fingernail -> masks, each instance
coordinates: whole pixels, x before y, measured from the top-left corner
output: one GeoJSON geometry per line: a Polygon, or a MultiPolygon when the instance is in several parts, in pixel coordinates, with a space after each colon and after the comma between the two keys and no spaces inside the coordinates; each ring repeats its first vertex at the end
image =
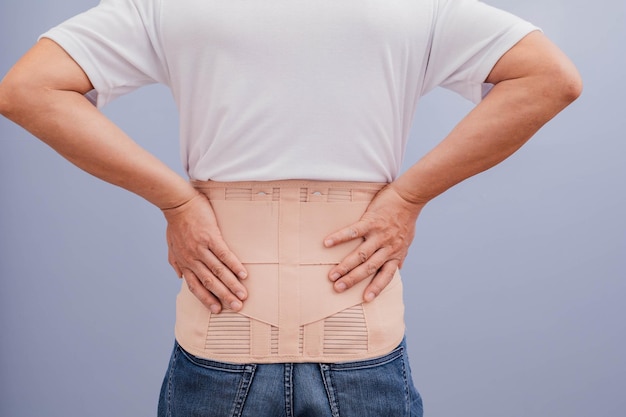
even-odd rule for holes
{"type": "Polygon", "coordinates": [[[241,271],[238,273],[238,277],[241,279],[243,279],[247,278],[247,273],[245,271],[241,271]]]}
{"type": "Polygon", "coordinates": [[[327,247],[329,247],[333,245],[334,243],[335,242],[331,239],[327,239],[324,241],[324,245],[327,247]]]}
{"type": "Polygon", "coordinates": [[[214,304],[209,307],[211,312],[214,314],[215,314],[219,313],[220,309],[220,306],[215,304],[214,304]]]}
{"type": "Polygon", "coordinates": [[[244,300],[246,297],[245,293],[242,291],[240,291],[236,293],[236,295],[240,300],[244,300]]]}
{"type": "Polygon", "coordinates": [[[341,282],[340,282],[335,285],[335,289],[340,292],[344,291],[347,287],[345,283],[341,282]]]}
{"type": "Polygon", "coordinates": [[[373,292],[370,292],[366,294],[365,299],[366,302],[370,302],[373,301],[376,296],[373,292]]]}
{"type": "Polygon", "coordinates": [[[242,303],[236,300],[230,303],[230,308],[234,310],[238,310],[242,307],[242,303]]]}
{"type": "Polygon", "coordinates": [[[333,281],[335,281],[341,277],[341,275],[337,272],[336,272],[332,274],[330,278],[333,281]]]}

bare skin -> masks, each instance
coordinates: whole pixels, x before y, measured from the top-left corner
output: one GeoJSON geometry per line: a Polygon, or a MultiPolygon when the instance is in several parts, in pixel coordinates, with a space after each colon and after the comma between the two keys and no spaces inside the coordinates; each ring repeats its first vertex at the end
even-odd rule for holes
{"type": "Polygon", "coordinates": [[[168,223],[167,230],[170,263],[179,276],[183,275],[191,291],[213,311],[219,312],[224,304],[237,311],[247,296],[247,290],[236,277],[245,278],[246,270],[220,236],[213,211],[207,199],[202,196],[185,180],[134,142],[90,103],[83,95],[94,88],[83,70],[54,41],[42,39],[16,63],[0,84],[0,113],[22,126],[46,143],[75,165],[97,177],[136,193],[162,210],[168,223]]]}
{"type": "Polygon", "coordinates": [[[415,222],[425,204],[454,185],[499,163],[515,152],[535,134],[542,126],[578,97],[583,89],[580,75],[569,59],[540,32],[533,32],[523,39],[502,57],[492,70],[486,81],[495,85],[486,98],[478,105],[452,130],[448,136],[420,160],[378,194],[360,221],[328,236],[324,244],[328,247],[354,239],[364,239],[363,243],[328,273],[336,289],[340,292],[378,271],[364,293],[364,300],[371,301],[391,280],[396,269],[401,267],[414,235],[415,222]]]}
{"type": "MultiPolygon", "coordinates": [[[[237,312],[248,295],[240,280],[246,278],[247,271],[221,237],[210,202],[186,181],[139,146],[86,100],[83,95],[93,88],[86,74],[56,43],[43,38],[15,65],[0,84],[0,113],[24,127],[78,167],[102,179],[139,195],[161,209],[167,221],[168,259],[178,275],[183,276],[192,292],[213,312],[220,312],[224,305],[237,312]]],[[[360,246],[328,273],[336,290],[340,292],[375,274],[364,293],[364,300],[371,301],[390,281],[397,268],[401,267],[414,236],[415,222],[425,204],[452,186],[499,163],[521,147],[538,129],[579,96],[582,87],[579,75],[573,64],[542,34],[535,32],[527,36],[501,58],[486,81],[496,85],[490,94],[464,118],[446,138],[422,159],[378,194],[359,221],[328,236],[324,243],[328,247],[353,239],[365,239],[360,246]]]]}

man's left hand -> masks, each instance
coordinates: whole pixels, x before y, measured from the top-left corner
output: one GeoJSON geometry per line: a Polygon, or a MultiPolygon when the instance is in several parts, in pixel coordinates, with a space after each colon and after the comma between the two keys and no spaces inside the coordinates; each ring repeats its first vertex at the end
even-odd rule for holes
{"type": "Polygon", "coordinates": [[[334,282],[334,289],[338,292],[342,292],[369,277],[373,277],[364,292],[363,297],[365,301],[372,301],[391,281],[398,268],[402,266],[410,245],[414,237],[416,220],[424,205],[410,202],[403,198],[394,188],[392,183],[381,190],[372,201],[360,220],[328,236],[324,241],[325,247],[330,247],[356,239],[363,239],[362,243],[329,272],[329,279],[334,282]]]}

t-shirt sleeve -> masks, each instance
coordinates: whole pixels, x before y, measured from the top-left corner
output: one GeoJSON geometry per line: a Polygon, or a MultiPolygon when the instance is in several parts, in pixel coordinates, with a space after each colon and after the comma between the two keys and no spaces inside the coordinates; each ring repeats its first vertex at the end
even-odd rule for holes
{"type": "Polygon", "coordinates": [[[476,0],[449,0],[440,2],[436,14],[431,46],[424,82],[423,95],[438,86],[452,90],[475,103],[479,102],[489,89],[490,85],[483,83],[501,57],[527,34],[539,28],[514,15],[476,0]]]}
{"type": "Polygon", "coordinates": [[[167,69],[159,41],[157,0],[102,0],[99,5],[62,23],[40,36],[56,42],[72,57],[88,76],[95,89],[86,95],[97,107],[101,107],[117,97],[132,91],[141,86],[157,82],[167,83],[167,69]]]}

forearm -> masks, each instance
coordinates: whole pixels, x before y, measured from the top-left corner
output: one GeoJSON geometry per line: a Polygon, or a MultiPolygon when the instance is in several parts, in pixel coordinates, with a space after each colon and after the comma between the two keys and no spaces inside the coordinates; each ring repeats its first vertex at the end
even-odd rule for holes
{"type": "Polygon", "coordinates": [[[86,73],[60,46],[50,40],[42,39],[17,63],[0,83],[0,113],[28,130],[80,168],[108,182],[122,187],[143,197],[163,210],[167,222],[168,260],[179,276],[184,277],[190,289],[202,303],[214,313],[221,311],[223,305],[238,311],[247,296],[247,291],[239,281],[247,276],[245,268],[223,240],[210,202],[185,180],[131,140],[126,134],[93,106],[83,95],[94,88],[86,73]]]}
{"type": "Polygon", "coordinates": [[[93,88],[88,78],[80,68],[60,47],[50,40],[44,39],[34,46],[11,70],[0,84],[0,113],[25,128],[80,168],[106,181],[124,188],[141,196],[161,208],[175,207],[192,198],[196,193],[189,183],[131,140],[126,134],[89,103],[83,94],[93,88]]]}
{"type": "Polygon", "coordinates": [[[160,208],[175,207],[195,196],[195,192],[189,183],[156,158],[135,143],[119,128],[94,107],[80,94],[75,92],[47,89],[42,89],[29,95],[35,99],[17,98],[18,102],[6,116],[22,126],[46,143],[75,165],[97,177],[140,195],[160,208]]]}
{"type": "Polygon", "coordinates": [[[464,118],[447,137],[391,184],[406,200],[418,203],[425,203],[462,181],[494,166],[505,159],[517,150],[548,120],[552,112],[544,109],[539,105],[531,103],[526,93],[504,85],[497,85],[485,100],[464,118]]]}
{"type": "Polygon", "coordinates": [[[580,94],[581,84],[577,71],[566,58],[539,34],[529,36],[503,57],[489,75],[487,81],[496,84],[488,96],[454,128],[450,134],[430,152],[378,194],[359,221],[327,236],[325,246],[332,246],[355,239],[363,239],[361,245],[330,270],[329,277],[337,291],[341,292],[377,272],[364,292],[364,300],[372,301],[392,279],[396,269],[401,267],[414,235],[415,221],[426,203],[456,184],[499,163],[517,150],[539,129],[580,94]],[[542,55],[553,59],[542,60],[542,55]],[[540,58],[535,57],[537,49],[540,58]]]}
{"type": "Polygon", "coordinates": [[[572,64],[553,45],[541,40],[541,34],[529,35],[529,41],[520,45],[515,51],[498,64],[490,76],[496,84],[487,97],[456,126],[445,139],[390,185],[406,200],[423,205],[456,184],[499,163],[515,152],[547,122],[579,96],[581,89],[580,79],[572,64]],[[514,57],[515,53],[529,55],[540,53],[558,57],[544,67],[535,60],[514,57]],[[539,44],[531,43],[539,39],[539,44]]]}

